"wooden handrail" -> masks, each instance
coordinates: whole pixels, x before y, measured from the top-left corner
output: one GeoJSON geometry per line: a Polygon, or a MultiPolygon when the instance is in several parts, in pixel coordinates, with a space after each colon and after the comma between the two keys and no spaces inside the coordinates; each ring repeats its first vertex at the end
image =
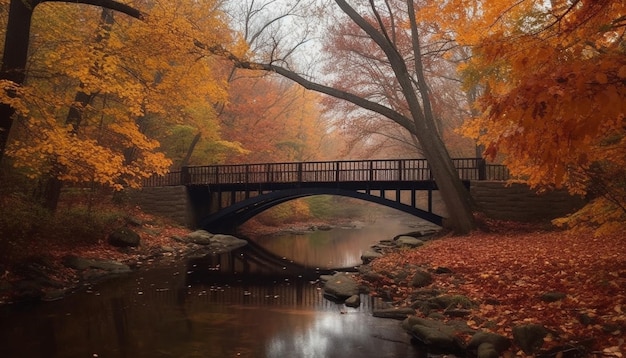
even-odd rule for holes
{"type": "MultiPolygon", "coordinates": [[[[325,182],[406,181],[432,181],[432,175],[426,159],[394,159],[390,160],[374,159],[363,160],[295,162],[215,165],[182,167],[180,171],[171,172],[163,176],[152,177],[144,181],[144,186],[196,185],[209,184],[241,184],[325,182]]],[[[509,180],[509,173],[505,166],[493,164],[487,164],[483,158],[454,158],[453,162],[462,180],[509,180]]]]}

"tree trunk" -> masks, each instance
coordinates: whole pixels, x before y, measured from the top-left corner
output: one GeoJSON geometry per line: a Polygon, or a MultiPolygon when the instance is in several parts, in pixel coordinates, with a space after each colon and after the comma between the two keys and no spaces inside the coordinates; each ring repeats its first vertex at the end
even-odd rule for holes
{"type": "Polygon", "coordinates": [[[418,89],[422,99],[421,104],[418,98],[406,64],[403,58],[386,36],[382,34],[361,16],[343,0],[335,0],[339,6],[384,52],[389,61],[407,102],[414,124],[415,134],[421,144],[424,155],[428,162],[448,212],[449,217],[448,226],[459,234],[465,234],[474,229],[475,225],[473,218],[470,195],[459,178],[458,173],[444,144],[439,135],[431,108],[427,87],[421,61],[421,53],[418,34],[412,0],[407,0],[408,9],[411,25],[415,67],[418,89]]]}
{"type": "MultiPolygon", "coordinates": [[[[30,28],[33,9],[36,3],[30,4],[26,1],[18,0],[11,0],[5,37],[5,43],[2,62],[0,69],[0,79],[5,80],[9,80],[20,85],[24,82],[29,42],[30,28]]],[[[5,103],[0,103],[0,161],[3,158],[13,120],[15,109],[5,103]]],[[[15,96],[15,92],[9,92],[9,96],[15,96]]]]}
{"type": "MultiPolygon", "coordinates": [[[[138,19],[142,19],[145,17],[143,13],[127,5],[111,0],[46,0],[42,1],[36,0],[11,0],[10,3],[2,62],[0,69],[0,80],[9,80],[19,85],[24,83],[30,35],[30,30],[33,12],[36,6],[43,2],[56,2],[79,3],[99,6],[121,12],[138,19]]],[[[5,151],[13,121],[13,116],[16,110],[9,105],[4,103],[0,103],[0,162],[4,156],[5,151]]],[[[8,92],[9,96],[14,96],[15,93],[8,92]]]]}
{"type": "Polygon", "coordinates": [[[180,166],[181,167],[185,167],[189,165],[189,162],[195,148],[197,144],[200,140],[202,136],[200,131],[199,133],[198,131],[194,137],[188,148],[187,152],[185,156],[182,160],[180,166]]]}

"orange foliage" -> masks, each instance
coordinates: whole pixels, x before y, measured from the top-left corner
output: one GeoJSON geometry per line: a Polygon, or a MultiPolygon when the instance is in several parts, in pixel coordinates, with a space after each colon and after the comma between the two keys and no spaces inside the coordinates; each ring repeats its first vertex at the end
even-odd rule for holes
{"type": "Polygon", "coordinates": [[[248,152],[230,156],[226,161],[231,163],[254,162],[260,163],[267,162],[301,161],[327,159],[330,153],[326,152],[323,142],[327,129],[324,119],[320,115],[319,103],[320,99],[318,94],[307,91],[296,85],[277,80],[275,77],[259,76],[249,71],[238,70],[236,79],[231,82],[230,89],[231,96],[224,112],[220,117],[223,129],[223,134],[226,139],[239,142],[248,152]]]}
{"type": "MultiPolygon", "coordinates": [[[[512,326],[529,323],[540,323],[556,333],[555,341],[546,343],[545,347],[557,344],[557,338],[561,343],[594,338],[597,349],[615,349],[623,351],[626,347],[620,334],[607,332],[602,328],[606,325],[626,327],[626,259],[623,254],[626,250],[626,241],[619,235],[610,235],[595,239],[590,231],[577,233],[548,231],[526,231],[513,227],[512,230],[504,230],[488,233],[476,232],[466,237],[448,237],[430,242],[421,248],[394,253],[372,262],[373,269],[380,272],[394,272],[409,264],[433,268],[446,267],[453,271],[453,275],[436,275],[432,287],[444,290],[449,293],[465,295],[480,304],[468,319],[468,324],[474,328],[487,329],[511,338],[512,326]],[[566,294],[566,298],[560,301],[548,303],[541,300],[540,294],[557,290],[566,294]],[[581,323],[580,317],[583,313],[592,319],[592,324],[581,323]]],[[[393,294],[398,301],[405,301],[411,295],[412,289],[407,287],[396,287],[393,294]]],[[[385,288],[393,290],[393,286],[388,282],[385,288]]]]}

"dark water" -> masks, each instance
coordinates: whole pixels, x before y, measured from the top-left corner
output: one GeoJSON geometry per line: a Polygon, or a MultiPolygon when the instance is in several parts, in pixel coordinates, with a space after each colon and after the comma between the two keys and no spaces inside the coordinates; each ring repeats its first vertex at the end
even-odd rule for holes
{"type": "MultiPolygon", "coordinates": [[[[397,321],[373,318],[370,311],[381,303],[362,295],[362,305],[357,310],[325,300],[316,280],[316,270],[305,270],[298,263],[324,267],[356,265],[362,250],[376,239],[365,239],[367,229],[357,230],[331,230],[323,234],[340,239],[322,238],[319,234],[313,235],[309,247],[303,243],[305,236],[299,235],[291,241],[299,250],[284,243],[269,246],[275,253],[268,252],[254,245],[226,255],[197,257],[186,262],[171,264],[111,279],[71,295],[62,300],[29,306],[8,306],[0,309],[0,357],[320,357],[420,357],[425,355],[413,346],[397,321]],[[352,241],[351,246],[340,240],[352,241]]],[[[258,243],[266,245],[270,239],[263,238],[258,243]]]]}

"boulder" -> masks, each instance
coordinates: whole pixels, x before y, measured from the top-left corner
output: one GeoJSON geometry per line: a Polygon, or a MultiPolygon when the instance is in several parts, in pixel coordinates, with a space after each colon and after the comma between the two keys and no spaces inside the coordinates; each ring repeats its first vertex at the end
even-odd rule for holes
{"type": "Polygon", "coordinates": [[[537,352],[542,346],[544,342],[544,338],[547,336],[548,332],[542,325],[536,324],[530,324],[528,325],[522,325],[513,327],[512,333],[515,342],[527,355],[531,355],[537,352]]]}
{"type": "Polygon", "coordinates": [[[371,250],[367,250],[361,254],[361,259],[364,264],[366,264],[377,258],[383,257],[382,256],[382,254],[378,252],[371,250]]]}
{"type": "Polygon", "coordinates": [[[397,247],[404,248],[413,248],[422,246],[424,243],[423,241],[413,237],[407,236],[400,236],[395,240],[395,244],[397,247]]]}
{"type": "Polygon", "coordinates": [[[196,230],[186,235],[186,236],[183,240],[183,241],[193,243],[200,245],[208,245],[211,243],[211,239],[214,235],[205,230],[196,230]]]}
{"type": "Polygon", "coordinates": [[[360,296],[358,295],[353,295],[346,299],[344,303],[346,306],[355,308],[359,307],[361,302],[360,300],[360,296]]]}
{"type": "Polygon", "coordinates": [[[402,322],[402,326],[412,337],[426,345],[447,351],[454,352],[461,350],[462,346],[456,337],[458,327],[451,324],[447,324],[440,321],[410,316],[402,322]]]}
{"type": "Polygon", "coordinates": [[[121,273],[126,273],[131,271],[130,267],[127,265],[118,261],[108,260],[88,259],[75,256],[69,256],[64,258],[64,264],[68,267],[80,270],[92,269],[96,269],[118,274],[121,273]]]}
{"type": "Polygon", "coordinates": [[[432,276],[429,272],[422,270],[417,270],[414,275],[411,281],[411,286],[414,287],[418,288],[430,285],[431,284],[433,280],[432,276]]]}
{"type": "Polygon", "coordinates": [[[485,344],[489,344],[491,349],[495,350],[497,352],[496,357],[501,353],[508,349],[511,345],[510,340],[506,337],[494,333],[488,332],[479,332],[473,335],[466,349],[473,350],[480,350],[480,347],[485,344]]]}
{"type": "Polygon", "coordinates": [[[468,297],[461,295],[441,295],[431,299],[431,302],[437,305],[439,308],[448,310],[449,309],[461,308],[462,309],[472,309],[475,305],[468,297]]]}
{"type": "Polygon", "coordinates": [[[134,231],[128,228],[118,228],[109,234],[108,239],[109,244],[116,247],[135,247],[139,246],[140,242],[140,236],[134,231]]]}
{"type": "Polygon", "coordinates": [[[359,294],[359,287],[357,282],[351,275],[344,273],[339,272],[333,275],[325,282],[324,287],[324,294],[333,298],[341,300],[347,299],[351,296],[359,294]]]}
{"type": "Polygon", "coordinates": [[[247,245],[247,241],[236,237],[231,235],[217,234],[211,237],[210,242],[211,240],[210,247],[211,251],[215,253],[225,253],[244,246],[247,245]]]}
{"type": "Polygon", "coordinates": [[[541,300],[545,302],[555,302],[564,299],[566,296],[566,294],[562,292],[545,292],[547,293],[543,293],[540,297],[541,300]]]}
{"type": "Polygon", "coordinates": [[[496,358],[500,357],[500,355],[493,344],[489,343],[483,343],[478,347],[477,352],[477,358],[496,358]]]}
{"type": "Polygon", "coordinates": [[[415,309],[408,307],[399,308],[393,307],[395,308],[374,309],[372,313],[374,317],[383,318],[389,318],[393,319],[404,320],[410,316],[415,315],[415,309]]]}

